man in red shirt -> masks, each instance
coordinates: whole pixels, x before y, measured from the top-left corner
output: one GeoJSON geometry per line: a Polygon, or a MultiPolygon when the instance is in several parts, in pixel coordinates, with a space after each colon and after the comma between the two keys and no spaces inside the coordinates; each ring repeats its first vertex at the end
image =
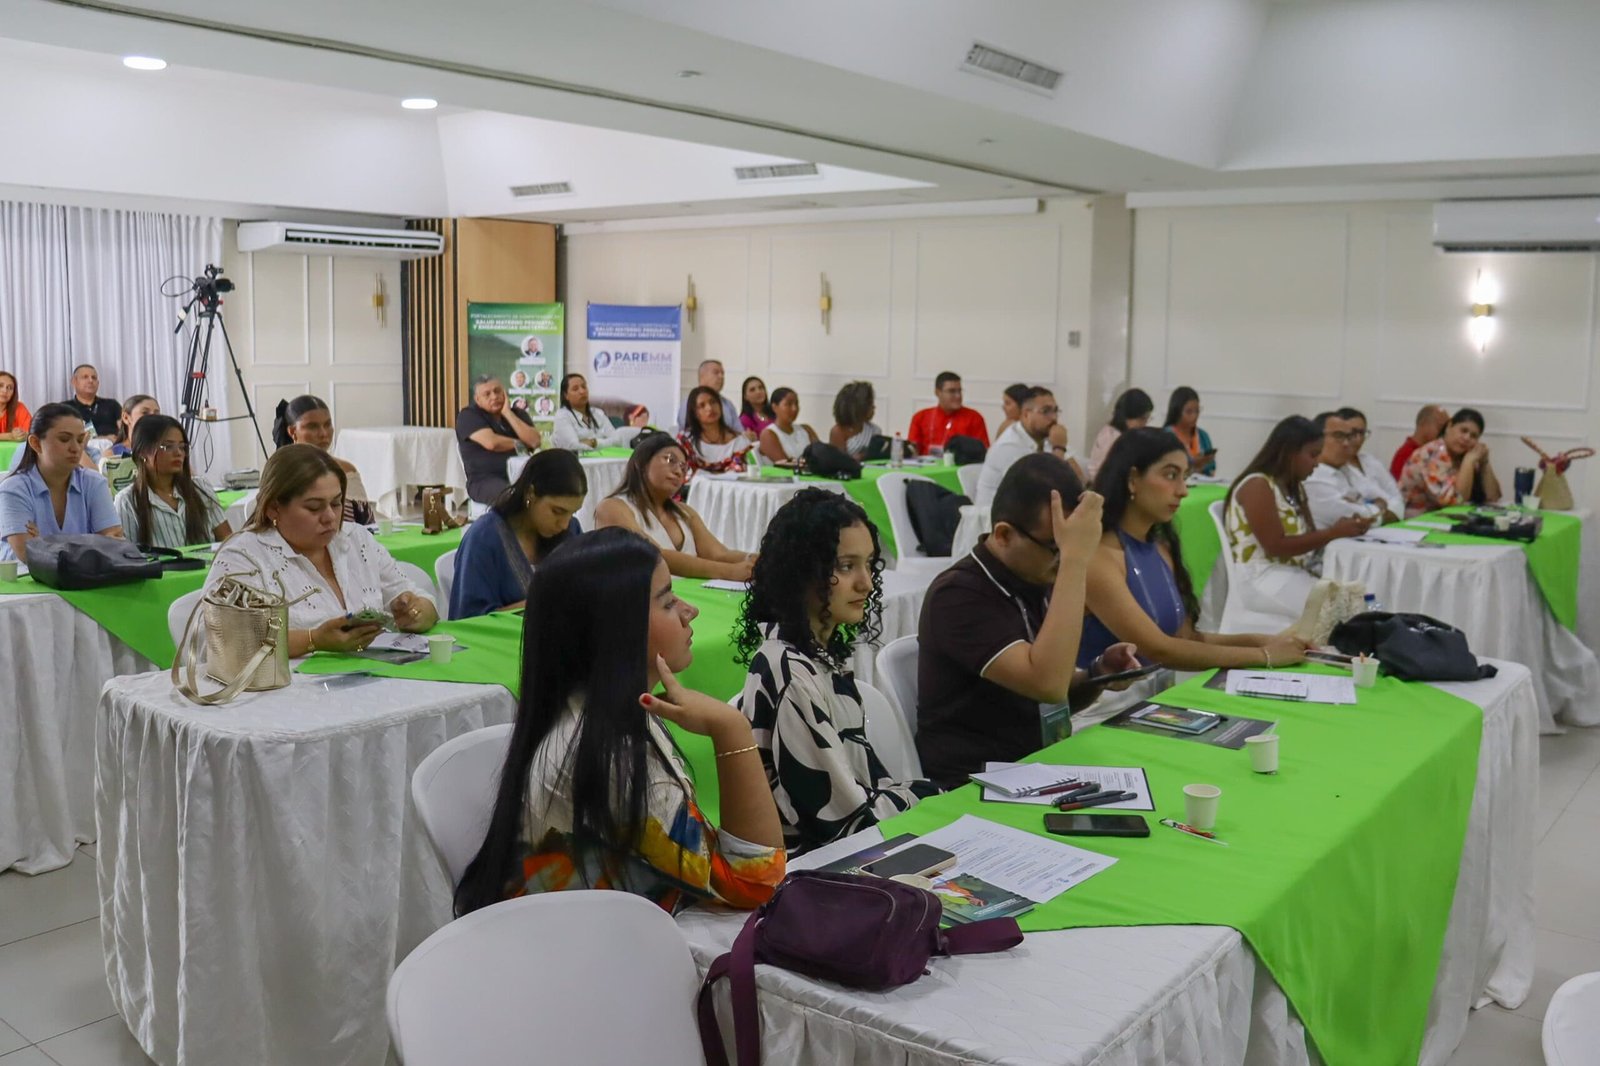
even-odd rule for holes
{"type": "Polygon", "coordinates": [[[1442,405],[1430,404],[1420,409],[1417,415],[1413,434],[1404,440],[1391,460],[1390,471],[1395,480],[1399,482],[1403,470],[1412,453],[1422,446],[1437,438],[1449,421],[1449,413],[1442,405]]]}
{"type": "Polygon", "coordinates": [[[960,435],[975,438],[988,447],[989,437],[984,419],[978,412],[963,407],[963,391],[960,376],[948,371],[938,374],[935,383],[938,406],[920,410],[912,418],[907,439],[923,454],[927,454],[931,447],[943,447],[950,436],[960,435]]]}

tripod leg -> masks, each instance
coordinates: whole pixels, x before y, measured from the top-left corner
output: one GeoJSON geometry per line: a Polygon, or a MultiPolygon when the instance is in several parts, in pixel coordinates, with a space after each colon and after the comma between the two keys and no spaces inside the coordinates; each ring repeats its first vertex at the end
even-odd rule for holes
{"type": "Polygon", "coordinates": [[[220,309],[213,316],[214,320],[221,329],[224,346],[239,386],[245,407],[261,448],[261,453],[264,458],[269,454],[250,395],[232,347],[220,309]]]}

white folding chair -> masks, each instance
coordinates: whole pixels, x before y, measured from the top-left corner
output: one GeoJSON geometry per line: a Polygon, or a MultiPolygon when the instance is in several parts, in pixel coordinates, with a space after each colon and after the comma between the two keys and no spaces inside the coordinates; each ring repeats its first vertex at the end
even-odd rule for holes
{"type": "Polygon", "coordinates": [[[204,589],[198,589],[182,595],[168,607],[167,622],[173,644],[177,645],[182,638],[188,620],[204,593],[204,589]]]}
{"type": "Polygon", "coordinates": [[[888,512],[891,530],[897,546],[897,557],[893,563],[895,570],[930,574],[930,578],[945,569],[953,560],[949,557],[931,557],[922,551],[912,525],[906,501],[906,487],[912,480],[937,484],[932,479],[919,475],[900,473],[887,473],[878,478],[876,486],[888,512]]]}
{"type": "Polygon", "coordinates": [[[475,520],[488,512],[490,506],[479,502],[468,500],[468,520],[475,520]]]}
{"type": "MultiPolygon", "coordinates": [[[[1235,558],[1230,548],[1224,515],[1224,500],[1218,500],[1209,505],[1207,510],[1221,540],[1222,548],[1221,553],[1227,578],[1227,593],[1217,631],[1226,634],[1263,632],[1278,633],[1294,621],[1293,617],[1286,619],[1281,615],[1264,613],[1252,609],[1247,602],[1250,584],[1241,565],[1235,558]]],[[[1298,615],[1300,607],[1296,606],[1293,614],[1298,615]]]]}
{"type": "Polygon", "coordinates": [[[438,593],[432,578],[418,565],[401,560],[395,560],[397,567],[419,591],[433,602],[440,616],[444,616],[444,610],[440,608],[438,593]]]}
{"type": "Polygon", "coordinates": [[[917,634],[912,634],[891,641],[880,650],[876,657],[876,668],[879,680],[890,700],[898,709],[909,731],[915,737],[918,718],[918,659],[919,647],[917,634]]]}
{"type": "Polygon", "coordinates": [[[902,781],[922,778],[922,769],[911,731],[899,710],[882,691],[867,683],[857,682],[866,718],[866,736],[892,778],[902,781]]]}
{"type": "Polygon", "coordinates": [[[1542,1049],[1547,1066],[1584,1066],[1595,1063],[1596,1049],[1600,1049],[1600,971],[1573,977],[1561,985],[1554,994],[1545,1012],[1542,1030],[1542,1049]]]}
{"type": "Polygon", "coordinates": [[[957,476],[961,486],[962,494],[975,501],[978,485],[982,471],[982,463],[971,463],[957,467],[957,476]]]}
{"type": "Polygon", "coordinates": [[[655,1063],[664,1066],[700,1066],[704,1061],[693,1011],[700,979],[686,942],[668,913],[643,898],[623,891],[574,890],[519,897],[472,912],[435,932],[398,966],[388,985],[388,1020],[397,1055],[408,1066],[496,1066],[511,1062],[655,1063]]]}
{"type": "Polygon", "coordinates": [[[411,792],[414,804],[424,828],[449,875],[454,886],[483,843],[493,807],[501,769],[505,761],[513,725],[503,724],[475,730],[450,739],[423,759],[411,777],[411,792]]]}
{"type": "Polygon", "coordinates": [[[435,563],[435,579],[442,601],[439,605],[440,618],[448,618],[454,579],[456,557],[459,549],[453,549],[439,556],[435,563]]]}

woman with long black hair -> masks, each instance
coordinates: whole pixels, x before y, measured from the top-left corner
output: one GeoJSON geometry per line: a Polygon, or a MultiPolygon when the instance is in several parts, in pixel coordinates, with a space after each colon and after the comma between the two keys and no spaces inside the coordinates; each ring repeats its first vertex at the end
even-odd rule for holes
{"type": "Polygon", "coordinates": [[[535,572],[529,598],[563,606],[558,610],[525,612],[519,710],[487,835],[456,889],[456,913],[463,914],[516,895],[565,889],[602,888],[634,892],[673,912],[704,899],[748,909],[766,901],[785,872],[782,831],[749,724],[734,707],[679,685],[675,675],[690,666],[694,607],[677,598],[661,555],[648,540],[622,529],[604,529],[563,544],[535,572]],[[706,819],[662,719],[712,740],[716,753],[721,827],[706,819]]]}
{"type": "MultiPolygon", "coordinates": [[[[330,410],[325,401],[314,395],[304,394],[289,400],[281,400],[276,408],[272,430],[273,446],[280,448],[292,443],[308,444],[330,455],[334,437],[334,428],[330,410]]],[[[347,460],[331,456],[345,472],[344,521],[362,525],[372,525],[377,518],[357,468],[347,460]]]]}
{"type": "Polygon", "coordinates": [[[1201,411],[1200,396],[1191,386],[1178,386],[1171,394],[1163,426],[1174,434],[1184,446],[1193,473],[1209,476],[1214,474],[1216,469],[1216,450],[1209,435],[1198,423],[1201,411]]]}
{"type": "Polygon", "coordinates": [[[552,436],[553,447],[576,451],[612,447],[625,447],[639,434],[647,419],[647,413],[636,409],[628,426],[614,427],[605,411],[592,406],[586,379],[581,373],[568,373],[560,381],[560,406],[555,415],[552,436]]]}
{"type": "Polygon", "coordinates": [[[0,482],[0,560],[25,559],[28,540],[59,533],[94,533],[118,537],[124,535],[105,478],[81,465],[89,431],[80,413],[64,403],[44,404],[34,413],[29,434],[14,473],[0,482]]]}
{"type": "Polygon", "coordinates": [[[1130,430],[1147,426],[1154,410],[1153,400],[1143,389],[1130,388],[1119,395],[1114,403],[1108,424],[1102,427],[1095,439],[1088,459],[1085,464],[1085,471],[1090,480],[1095,477],[1117,439],[1130,430]]]}
{"type": "Polygon", "coordinates": [[[735,635],[741,661],[750,666],[742,699],[783,824],[784,842],[792,854],[802,852],[863,829],[905,810],[940,790],[928,781],[894,781],[868,741],[862,697],[848,665],[857,641],[874,642],[881,633],[883,563],[877,531],[860,505],[838,493],[812,488],[800,491],[775,514],[766,531],[735,635]]]}
{"type": "Polygon", "coordinates": [[[132,429],[130,444],[136,466],[134,481],[115,496],[115,503],[126,538],[140,545],[173,549],[227,539],[233,533],[217,494],[202,481],[192,477],[188,456],[189,444],[180,421],[168,415],[145,414],[132,429]]]}
{"type": "Polygon", "coordinates": [[[456,558],[455,579],[450,595],[450,618],[458,619],[521,607],[525,605],[534,569],[570,537],[582,532],[574,515],[583,507],[588,482],[582,465],[572,451],[554,448],[536,453],[525,465],[514,483],[464,532],[456,558]]]}

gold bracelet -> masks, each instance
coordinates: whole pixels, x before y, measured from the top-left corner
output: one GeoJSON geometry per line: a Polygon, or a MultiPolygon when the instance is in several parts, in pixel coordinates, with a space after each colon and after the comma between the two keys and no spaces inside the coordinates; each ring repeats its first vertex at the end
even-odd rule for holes
{"type": "Polygon", "coordinates": [[[311,652],[315,652],[319,650],[316,645],[315,640],[315,629],[308,629],[308,650],[311,652]]]}
{"type": "Polygon", "coordinates": [[[748,752],[758,750],[758,745],[753,744],[749,746],[725,752],[716,753],[715,758],[719,759],[748,752]]]}
{"type": "Polygon", "coordinates": [[[1266,667],[1270,669],[1274,667],[1270,656],[1270,651],[1266,646],[1262,646],[1261,651],[1262,649],[1266,667]]]}

